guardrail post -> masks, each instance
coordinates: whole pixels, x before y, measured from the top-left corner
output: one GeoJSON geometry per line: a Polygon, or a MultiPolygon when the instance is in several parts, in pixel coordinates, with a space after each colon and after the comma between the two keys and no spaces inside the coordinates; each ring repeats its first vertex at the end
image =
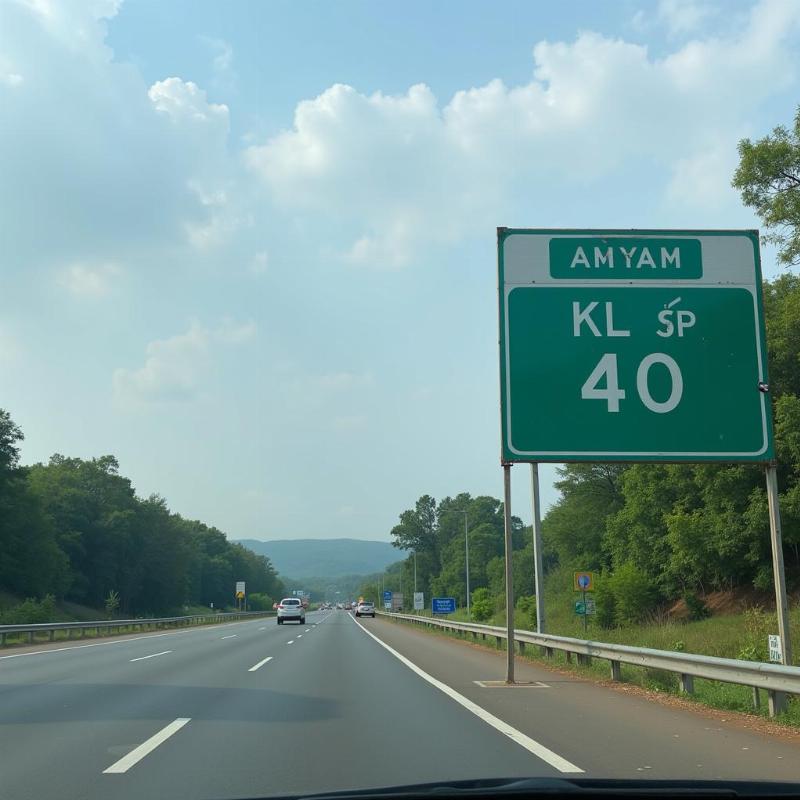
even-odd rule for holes
{"type": "Polygon", "coordinates": [[[54,641],[55,634],[55,630],[53,629],[52,628],[49,632],[49,641],[54,641]]]}
{"type": "Polygon", "coordinates": [[[33,632],[31,631],[29,632],[28,633],[28,643],[31,644],[33,643],[33,632]]]}
{"type": "Polygon", "coordinates": [[[0,634],[0,646],[5,646],[6,644],[6,635],[7,634],[4,633],[0,634]]]}
{"type": "Polygon", "coordinates": [[[571,664],[572,662],[572,653],[569,651],[565,651],[565,658],[567,663],[571,664]]]}
{"type": "Polygon", "coordinates": [[[577,663],[582,666],[589,666],[591,662],[590,656],[581,653],[577,653],[576,656],[577,663]]]}
{"type": "Polygon", "coordinates": [[[544,655],[549,659],[553,659],[554,655],[554,649],[550,647],[544,646],[543,649],[544,655]]]}
{"type": "Polygon", "coordinates": [[[680,692],[687,694],[694,694],[694,676],[690,674],[682,673],[680,675],[680,692]]]}
{"type": "Polygon", "coordinates": [[[520,655],[524,655],[525,651],[525,642],[523,641],[519,641],[519,649],[520,655]]]}
{"type": "Polygon", "coordinates": [[[768,702],[769,714],[772,718],[786,711],[787,707],[787,700],[786,695],[784,692],[768,690],[768,702]]]}
{"type": "Polygon", "coordinates": [[[496,645],[499,650],[501,647],[501,638],[500,636],[496,636],[496,645]]]}
{"type": "Polygon", "coordinates": [[[611,680],[614,681],[619,682],[622,680],[621,671],[621,662],[614,660],[610,660],[611,676],[611,680]]]}
{"type": "Polygon", "coordinates": [[[752,687],[752,691],[753,707],[755,711],[760,711],[761,706],[759,689],[756,687],[752,687]]]}

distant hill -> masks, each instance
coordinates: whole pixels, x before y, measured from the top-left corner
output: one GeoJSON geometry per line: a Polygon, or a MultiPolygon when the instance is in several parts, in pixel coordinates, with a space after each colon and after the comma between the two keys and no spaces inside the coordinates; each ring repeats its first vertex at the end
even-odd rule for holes
{"type": "Polygon", "coordinates": [[[268,556],[281,576],[296,579],[307,577],[333,577],[371,574],[382,571],[387,566],[405,557],[404,551],[396,549],[388,542],[342,538],[338,539],[307,539],[262,541],[249,539],[237,541],[257,554],[268,556]]]}

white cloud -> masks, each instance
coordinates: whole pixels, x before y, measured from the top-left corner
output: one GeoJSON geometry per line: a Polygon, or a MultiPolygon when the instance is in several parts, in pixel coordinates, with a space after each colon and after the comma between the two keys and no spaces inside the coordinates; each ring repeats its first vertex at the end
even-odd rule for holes
{"type": "MultiPolygon", "coordinates": [[[[518,211],[520,195],[533,208],[569,207],[569,195],[615,190],[601,183],[610,176],[677,169],[717,145],[732,150],[762,102],[797,82],[797,45],[800,5],[792,0],[762,0],[733,34],[689,42],[663,57],[652,57],[647,47],[589,32],[581,33],[572,43],[542,41],[533,48],[534,78],[529,84],[510,88],[499,80],[457,93],[441,108],[428,87],[417,84],[401,95],[364,94],[340,83],[296,107],[293,128],[246,150],[246,164],[264,181],[277,207],[293,217],[307,216],[344,261],[391,267],[410,262],[431,245],[449,244],[476,230],[490,229],[518,211]]],[[[708,12],[702,4],[668,3],[663,6],[674,27],[699,26],[708,12]]]]}
{"type": "Polygon", "coordinates": [[[256,332],[256,326],[254,322],[238,323],[227,319],[216,329],[208,329],[194,321],[186,332],[167,339],[151,341],[147,346],[144,366],[137,369],[120,368],[114,371],[112,379],[115,396],[124,403],[138,402],[185,401],[195,398],[208,372],[215,345],[239,345],[252,339],[256,332]]]}
{"type": "Polygon", "coordinates": [[[216,104],[208,102],[206,92],[191,81],[184,81],[177,77],[171,77],[153,84],[148,91],[148,95],[156,110],[169,116],[173,123],[208,126],[227,136],[229,128],[229,108],[224,104],[216,104]]]}
{"type": "Polygon", "coordinates": [[[78,263],[65,268],[58,276],[58,283],[72,294],[78,297],[96,299],[108,296],[113,290],[116,283],[124,271],[117,264],[109,263],[92,266],[78,263]]]}
{"type": "Polygon", "coordinates": [[[666,26],[670,34],[677,35],[692,33],[698,30],[707,22],[719,13],[719,9],[708,3],[691,0],[660,0],[657,13],[658,21],[666,26]]]}
{"type": "Polygon", "coordinates": [[[229,91],[234,88],[237,76],[233,66],[233,49],[230,43],[223,39],[207,36],[199,36],[200,42],[208,48],[212,54],[213,83],[217,88],[229,91]]]}

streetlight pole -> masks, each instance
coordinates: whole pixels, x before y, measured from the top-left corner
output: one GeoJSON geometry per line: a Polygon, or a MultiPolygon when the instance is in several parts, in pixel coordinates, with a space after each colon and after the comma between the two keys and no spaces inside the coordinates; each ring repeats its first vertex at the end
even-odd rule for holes
{"type": "Polygon", "coordinates": [[[414,550],[414,593],[417,594],[417,557],[416,550],[414,550]]]}
{"type": "Polygon", "coordinates": [[[470,603],[470,583],[469,564],[468,517],[468,512],[464,511],[465,533],[465,562],[466,584],[466,604],[468,620],[471,620],[470,603]]]}

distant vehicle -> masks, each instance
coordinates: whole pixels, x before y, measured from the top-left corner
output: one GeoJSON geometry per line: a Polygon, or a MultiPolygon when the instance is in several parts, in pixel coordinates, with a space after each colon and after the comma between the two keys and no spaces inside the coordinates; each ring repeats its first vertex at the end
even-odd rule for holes
{"type": "Polygon", "coordinates": [[[296,620],[301,624],[305,624],[305,610],[299,598],[294,597],[285,598],[278,604],[277,611],[277,622],[279,625],[288,620],[296,620]]]}
{"type": "Polygon", "coordinates": [[[358,604],[356,608],[355,615],[357,617],[366,616],[370,616],[375,619],[375,608],[373,603],[369,601],[363,601],[358,604]]]}

